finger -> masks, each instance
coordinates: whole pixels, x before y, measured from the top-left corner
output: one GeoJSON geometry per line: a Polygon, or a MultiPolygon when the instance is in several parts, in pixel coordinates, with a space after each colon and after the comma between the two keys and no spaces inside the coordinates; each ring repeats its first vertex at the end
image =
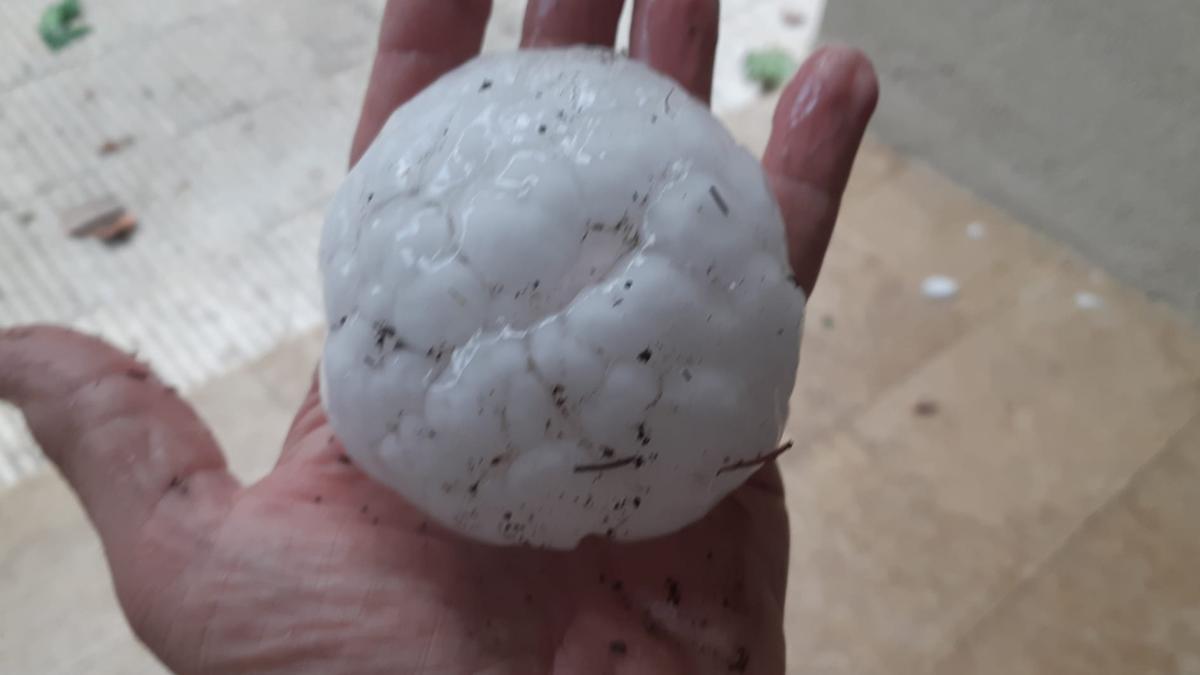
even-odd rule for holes
{"type": "Polygon", "coordinates": [[[122,570],[131,570],[150,528],[184,541],[180,550],[186,554],[188,533],[224,514],[237,488],[214,438],[187,403],[131,357],[98,340],[62,328],[36,327],[0,331],[0,398],[19,406],[36,440],[78,496],[100,536],[119,584],[122,570]]]}
{"type": "Polygon", "coordinates": [[[718,36],[719,0],[635,0],[630,39],[630,55],[645,62],[655,69],[673,78],[700,100],[708,102],[711,96],[713,69],[718,36]]]}
{"type": "Polygon", "coordinates": [[[319,463],[328,463],[336,461],[349,465],[340,444],[335,440],[320,398],[318,374],[314,374],[311,385],[294,418],[286,438],[277,466],[281,466],[298,459],[307,461],[313,460],[319,463]]]}
{"type": "Polygon", "coordinates": [[[530,0],[526,7],[521,46],[528,48],[540,48],[579,44],[584,45],[613,46],[624,0],[530,0]]]}
{"type": "Polygon", "coordinates": [[[764,164],[787,226],[790,261],[800,286],[808,293],[812,292],[829,242],[852,165],[878,98],[878,84],[872,64],[862,52],[848,47],[832,46],[821,50],[808,59],[783,93],[774,115],[772,132],[764,157],[764,164]]]}
{"type": "Polygon", "coordinates": [[[351,165],[356,163],[394,110],[436,79],[479,53],[491,7],[491,0],[389,0],[384,10],[377,51],[369,81],[363,107],[351,149],[351,165]]]}

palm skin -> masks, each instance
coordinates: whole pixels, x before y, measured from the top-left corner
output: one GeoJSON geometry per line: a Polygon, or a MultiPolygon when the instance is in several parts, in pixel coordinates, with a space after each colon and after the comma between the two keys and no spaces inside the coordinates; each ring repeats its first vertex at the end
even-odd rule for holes
{"type": "MultiPolygon", "coordinates": [[[[369,480],[348,461],[328,426],[314,390],[309,392],[287,437],[278,466],[262,481],[244,488],[227,472],[221,451],[189,406],[134,359],[93,338],[53,327],[23,327],[0,331],[0,397],[19,405],[42,448],[75,490],[101,537],[119,600],[137,635],[170,669],[187,673],[778,673],[783,671],[783,602],[787,574],[788,526],[778,469],[767,465],[699,522],[671,536],[625,545],[592,538],[568,552],[486,546],[466,540],[433,524],[397,495],[369,480]]],[[[782,95],[764,162],[788,227],[789,254],[799,282],[811,292],[832,230],[840,196],[878,92],[866,57],[848,48],[826,48],[809,60],[782,95]]],[[[380,44],[351,158],[360,155],[391,111],[442,73],[476,54],[490,7],[484,1],[392,0],[385,11],[380,44]]],[[[717,8],[712,0],[637,0],[630,55],[646,60],[704,100],[710,91],[717,8]]],[[[612,44],[620,1],[534,0],[527,9],[523,45],[612,44]]]]}

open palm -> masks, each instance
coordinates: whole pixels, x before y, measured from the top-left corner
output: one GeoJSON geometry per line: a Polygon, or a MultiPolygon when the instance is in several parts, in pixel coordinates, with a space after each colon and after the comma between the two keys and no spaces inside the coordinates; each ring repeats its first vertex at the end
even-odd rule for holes
{"type": "MultiPolygon", "coordinates": [[[[471,543],[431,523],[398,496],[372,482],[350,463],[333,437],[314,391],[309,393],[296,417],[277,466],[264,480],[245,488],[236,483],[210,433],[187,404],[134,359],[93,338],[48,326],[0,331],[0,396],[20,406],[39,443],[79,496],[102,539],[121,605],[139,638],[167,665],[178,672],[245,673],[631,673],[782,672],[782,616],[787,567],[788,529],[778,470],[767,465],[701,521],[672,536],[629,545],[589,539],[568,553],[471,543]]],[[[828,47],[807,62],[782,96],[765,162],[787,224],[790,258],[800,283],[811,292],[832,230],[842,190],[876,98],[875,77],[866,59],[852,50],[828,47]]],[[[394,108],[478,51],[490,9],[486,1],[392,0],[385,11],[379,49],[351,155],[357,159],[394,108]]],[[[718,3],[710,0],[637,0],[630,51],[706,100],[710,92],[718,3]]],[[[533,0],[527,10],[523,46],[613,43],[621,0],[533,0]]]]}

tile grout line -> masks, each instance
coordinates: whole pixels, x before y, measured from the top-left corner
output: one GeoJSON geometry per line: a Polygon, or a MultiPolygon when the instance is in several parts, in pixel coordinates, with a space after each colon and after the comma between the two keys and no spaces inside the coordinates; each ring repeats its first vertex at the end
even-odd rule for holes
{"type": "MultiPolygon", "coordinates": [[[[971,319],[968,327],[904,371],[882,385],[864,401],[849,408],[837,416],[826,426],[819,429],[804,445],[811,446],[831,438],[838,432],[848,434],[865,449],[875,450],[875,443],[864,437],[856,430],[854,421],[867,410],[920,374],[942,355],[953,348],[971,339],[978,334],[992,327],[1003,315],[1017,306],[1019,298],[1011,297],[997,302],[978,316],[971,319]]],[[[858,248],[860,243],[855,241],[850,244],[858,248]]]]}
{"type": "Polygon", "coordinates": [[[1011,587],[996,598],[948,642],[945,650],[927,660],[923,670],[927,675],[934,673],[939,665],[944,663],[964,646],[968,638],[979,630],[981,626],[1011,603],[1016,596],[1038,578],[1047,567],[1062,556],[1066,550],[1086,529],[1090,524],[1109,511],[1110,507],[1129,491],[1135,482],[1157,463],[1159,459],[1177,449],[1181,436],[1195,424],[1200,423],[1200,412],[1196,412],[1173,431],[1161,448],[1152,454],[1132,471],[1124,482],[1117,486],[1110,495],[1079,520],[1078,525],[1063,535],[1058,543],[1050,548],[1042,558],[1026,569],[1011,587]]]}

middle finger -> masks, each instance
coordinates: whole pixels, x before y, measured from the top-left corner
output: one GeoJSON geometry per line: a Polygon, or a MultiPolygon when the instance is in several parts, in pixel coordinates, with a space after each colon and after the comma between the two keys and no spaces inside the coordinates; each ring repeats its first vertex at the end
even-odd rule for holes
{"type": "Polygon", "coordinates": [[[624,0],[530,0],[526,8],[521,45],[527,48],[552,47],[579,44],[611,47],[614,41],[624,0]]]}
{"type": "Polygon", "coordinates": [[[632,56],[674,79],[701,101],[708,102],[711,94],[714,62],[718,36],[719,0],[635,0],[630,40],[630,51],[632,56]]]}

